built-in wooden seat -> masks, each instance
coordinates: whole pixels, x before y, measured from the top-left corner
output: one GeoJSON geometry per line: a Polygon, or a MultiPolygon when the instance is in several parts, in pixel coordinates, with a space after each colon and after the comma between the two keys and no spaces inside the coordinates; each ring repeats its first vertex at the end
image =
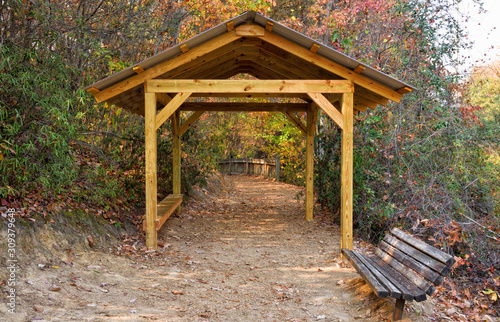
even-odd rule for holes
{"type": "MultiPolygon", "coordinates": [[[[157,205],[156,231],[159,230],[164,223],[177,208],[182,202],[183,194],[170,194],[157,205]]],[[[144,230],[146,230],[146,223],[144,220],[143,225],[144,230]]]]}

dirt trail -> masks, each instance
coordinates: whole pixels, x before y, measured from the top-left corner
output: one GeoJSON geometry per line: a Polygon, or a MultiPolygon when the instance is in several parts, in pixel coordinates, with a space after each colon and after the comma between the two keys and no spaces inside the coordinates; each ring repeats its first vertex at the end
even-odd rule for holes
{"type": "MultiPolygon", "coordinates": [[[[393,301],[376,299],[354,269],[346,266],[339,256],[339,227],[328,223],[329,219],[320,215],[312,222],[304,221],[304,202],[297,197],[301,189],[295,186],[247,176],[230,176],[225,179],[228,185],[224,192],[217,194],[208,193],[202,201],[190,201],[179,217],[170,218],[158,234],[162,246],[157,253],[133,257],[126,255],[118,256],[112,251],[83,251],[70,257],[74,266],[67,265],[69,258],[61,258],[61,263],[25,263],[18,293],[18,312],[12,320],[89,321],[119,320],[136,321],[150,320],[177,321],[378,321],[391,317],[393,301]]],[[[405,317],[413,321],[423,319],[412,312],[405,312],[405,317]]],[[[134,246],[132,242],[126,247],[122,247],[122,253],[134,246]]],[[[3,304],[0,313],[6,310],[3,304]]]]}

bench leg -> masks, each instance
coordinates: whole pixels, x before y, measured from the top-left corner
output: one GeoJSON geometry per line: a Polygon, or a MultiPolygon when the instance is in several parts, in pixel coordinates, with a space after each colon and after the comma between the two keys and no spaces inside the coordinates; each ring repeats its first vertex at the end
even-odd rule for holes
{"type": "Polygon", "coordinates": [[[404,309],[405,301],[404,299],[398,299],[396,300],[395,309],[393,315],[393,321],[396,321],[401,320],[404,309]]]}

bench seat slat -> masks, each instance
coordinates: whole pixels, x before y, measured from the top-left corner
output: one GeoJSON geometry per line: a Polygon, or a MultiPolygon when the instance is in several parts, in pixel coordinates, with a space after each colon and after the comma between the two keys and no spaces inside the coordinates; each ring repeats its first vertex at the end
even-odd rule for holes
{"type": "Polygon", "coordinates": [[[401,299],[403,296],[402,292],[388,279],[386,278],[384,274],[377,269],[369,260],[365,255],[361,253],[356,251],[352,251],[358,258],[370,271],[378,280],[389,292],[391,297],[398,299],[401,299]]]}
{"type": "Polygon", "coordinates": [[[455,263],[455,259],[450,255],[412,236],[404,232],[397,228],[391,230],[393,235],[409,244],[418,249],[422,252],[438,260],[446,265],[451,267],[455,263]]]}
{"type": "MultiPolygon", "coordinates": [[[[423,276],[418,274],[402,263],[379,248],[375,248],[374,254],[376,255],[410,281],[423,291],[428,295],[432,295],[434,293],[435,289],[423,276]]],[[[410,262],[414,262],[413,258],[410,262]]]]}
{"type": "Polygon", "coordinates": [[[389,292],[373,275],[370,271],[357,257],[353,252],[345,248],[341,250],[344,255],[351,263],[358,272],[368,284],[376,295],[381,298],[385,298],[389,296],[389,292]]]}
{"type": "Polygon", "coordinates": [[[386,276],[391,279],[394,284],[395,282],[399,283],[398,287],[402,287],[401,291],[403,292],[403,299],[407,299],[404,297],[411,297],[414,301],[420,302],[426,300],[426,296],[424,292],[402,275],[386,263],[381,259],[374,255],[371,255],[367,257],[374,262],[378,267],[384,271],[386,276]]]}
{"type": "Polygon", "coordinates": [[[423,264],[429,267],[439,273],[439,274],[446,275],[450,272],[450,267],[442,263],[422,252],[393,236],[387,233],[383,240],[397,249],[419,261],[423,264]]]}
{"type": "Polygon", "coordinates": [[[433,270],[410,257],[388,244],[384,241],[382,241],[378,244],[378,248],[379,248],[390,255],[414,270],[415,271],[423,276],[432,283],[437,286],[441,284],[443,280],[443,277],[433,270]]]}

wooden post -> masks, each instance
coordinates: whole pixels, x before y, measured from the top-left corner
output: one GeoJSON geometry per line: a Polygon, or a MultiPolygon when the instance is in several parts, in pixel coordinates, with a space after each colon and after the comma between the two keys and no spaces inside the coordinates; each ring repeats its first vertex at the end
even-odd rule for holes
{"type": "Polygon", "coordinates": [[[341,110],[343,118],[343,126],[341,144],[341,243],[340,247],[343,248],[352,249],[353,241],[353,221],[352,217],[353,207],[353,93],[343,93],[341,101],[341,110]]]}
{"type": "Polygon", "coordinates": [[[146,207],[146,246],[153,249],[157,249],[157,233],[156,229],[157,207],[157,140],[155,124],[156,112],[156,94],[145,92],[145,142],[146,190],[146,197],[145,201],[146,207]]]}
{"type": "Polygon", "coordinates": [[[279,182],[280,178],[280,155],[276,155],[275,163],[275,167],[276,181],[279,182]]]}
{"type": "Polygon", "coordinates": [[[318,109],[316,104],[311,104],[308,109],[307,114],[306,141],[306,220],[309,221],[313,219],[314,191],[313,181],[314,173],[314,140],[317,117],[318,109]]]}
{"type": "Polygon", "coordinates": [[[401,320],[404,310],[405,300],[403,299],[398,299],[396,300],[395,309],[393,313],[393,321],[396,321],[401,320]]]}
{"type": "MultiPolygon", "coordinates": [[[[178,110],[173,113],[171,120],[172,122],[173,146],[173,194],[181,194],[181,151],[180,128],[180,111],[178,110]]],[[[181,206],[179,205],[177,209],[177,213],[180,214],[181,206]]]]}

